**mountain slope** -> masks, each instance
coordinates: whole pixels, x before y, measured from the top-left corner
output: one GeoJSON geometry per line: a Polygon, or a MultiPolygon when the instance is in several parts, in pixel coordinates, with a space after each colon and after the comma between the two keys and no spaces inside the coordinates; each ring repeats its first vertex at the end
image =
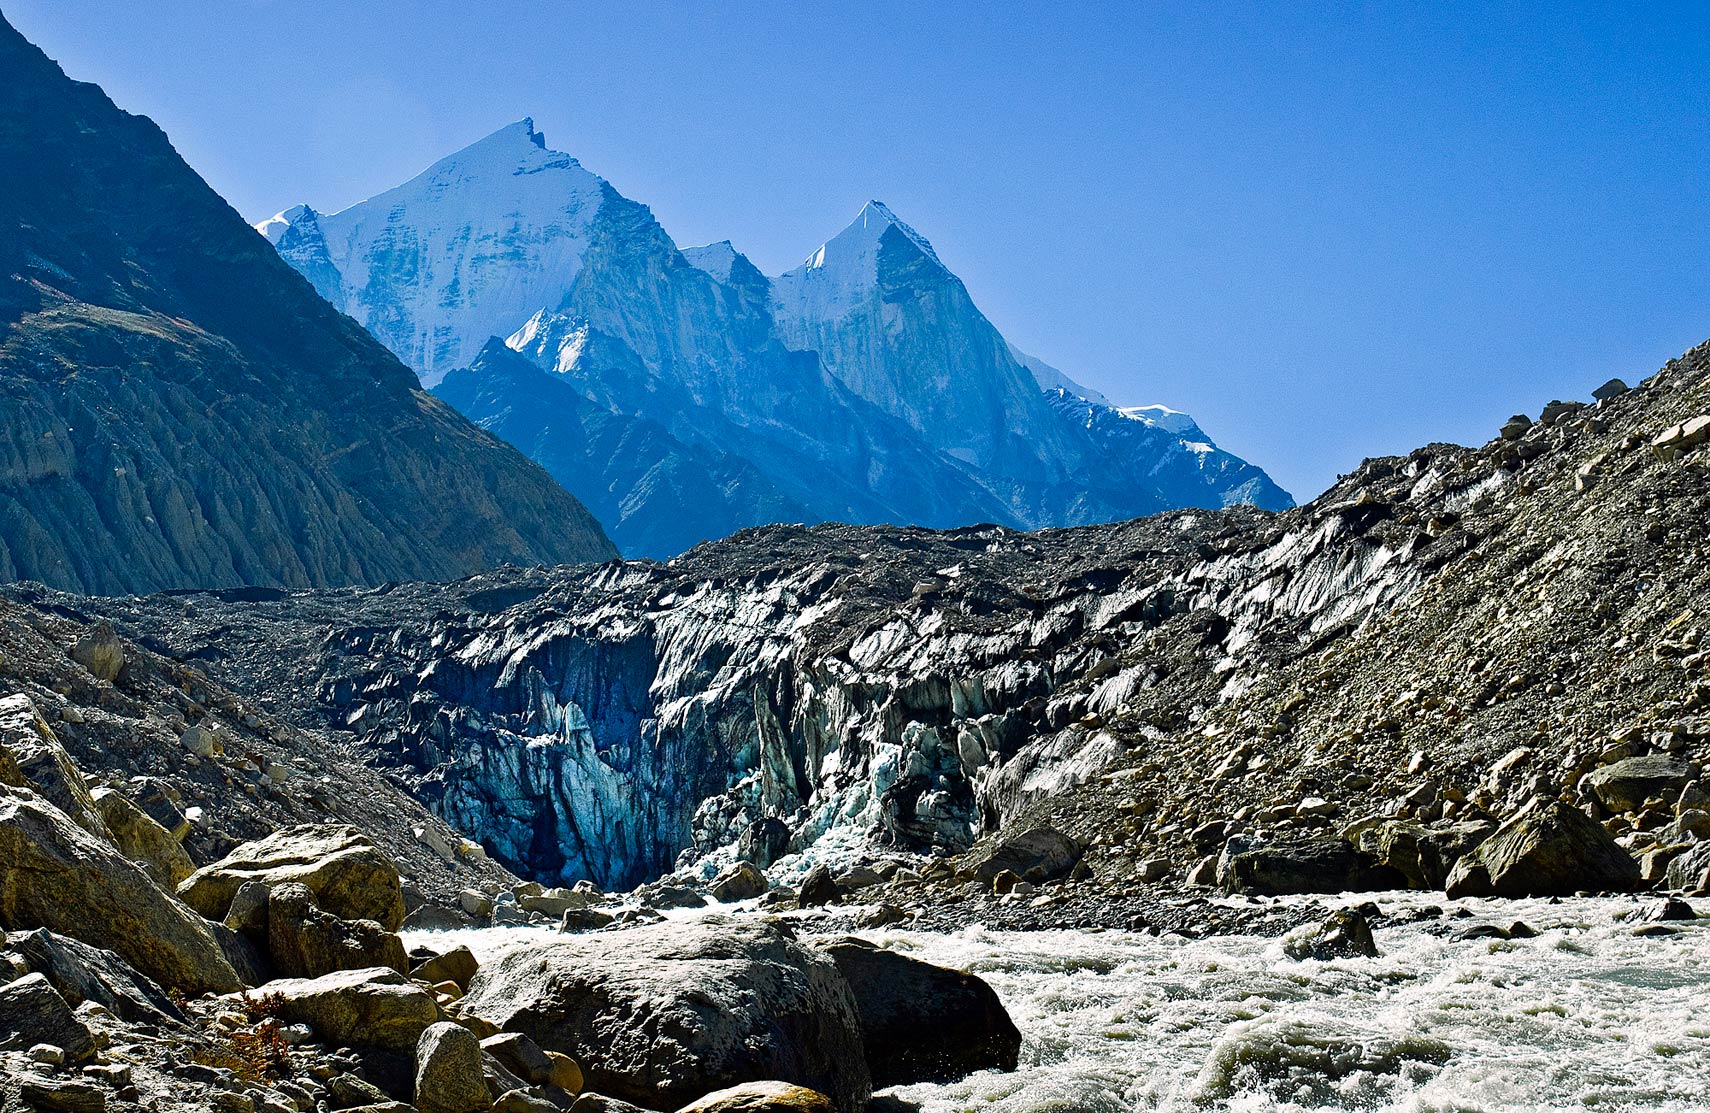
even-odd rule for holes
{"type": "MultiPolygon", "coordinates": [[[[670,503],[650,491],[609,491],[611,501],[633,508],[619,539],[631,555],[672,555],[650,546],[663,537],[711,539],[730,522],[756,526],[777,503],[736,474],[751,471],[798,508],[799,520],[913,523],[940,527],[986,521],[1024,527],[1107,521],[1182,505],[1217,506],[1255,496],[1267,507],[1287,506],[1288,497],[1269,483],[1223,485],[1226,468],[1180,469],[1170,462],[1184,451],[1164,430],[1108,437],[1087,421],[1067,420],[1040,385],[1070,381],[1013,351],[921,236],[876,202],[795,272],[769,280],[727,241],[681,252],[648,210],[557,151],[525,120],[490,135],[393,190],[329,216],[299,204],[256,226],[323,295],[370,329],[433,385],[497,336],[600,409],[643,422],[735,466],[702,514],[652,522],[670,503]]],[[[530,406],[563,404],[562,414],[528,414],[488,386],[444,391],[494,433],[524,447],[572,491],[592,496],[622,477],[580,451],[551,450],[536,418],[565,429],[580,423],[578,400],[507,372],[503,381],[528,385],[530,406]]]]}
{"type": "Polygon", "coordinates": [[[684,443],[655,421],[621,413],[588,400],[563,376],[543,370],[495,339],[465,368],[451,371],[435,389],[439,395],[481,426],[497,431],[556,476],[606,525],[613,540],[626,554],[664,558],[686,550],[703,541],[731,533],[754,521],[800,521],[814,516],[746,461],[710,447],[684,443]]]}
{"type": "MultiPolygon", "coordinates": [[[[303,720],[347,735],[508,865],[544,878],[629,884],[677,865],[704,877],[731,861],[754,823],[772,827],[799,868],[898,848],[961,851],[986,834],[1047,821],[1087,843],[1093,876],[1082,910],[1023,901],[978,911],[1038,923],[1126,923],[1123,897],[1158,877],[1207,876],[1225,839],[1235,848],[1397,825],[1423,839],[1445,822],[1485,832],[1537,801],[1564,799],[1602,820],[1654,877],[1680,854],[1710,863],[1699,793],[1634,806],[1601,796],[1591,772],[1634,755],[1681,763],[1710,761],[1710,663],[1701,604],[1709,588],[1710,344],[1635,389],[1586,407],[1551,403],[1544,419],[1473,448],[1432,444],[1403,457],[1369,460],[1318,500],[1277,516],[1242,506],[1028,535],[993,527],[943,532],[836,526],[750,530],[662,565],[639,561],[595,569],[501,571],[457,584],[299,595],[252,604],[214,598],[96,602],[92,609],[184,658],[211,655],[222,679],[303,720]],[[324,637],[332,621],[353,627],[346,638],[324,637]]],[[[916,889],[893,898],[933,916],[937,896],[916,889]]]]}
{"type": "Polygon", "coordinates": [[[188,168],[151,121],[119,111],[95,86],[72,82],[43,54],[0,21],[0,164],[28,168],[0,192],[0,575],[99,593],[248,584],[304,586],[452,576],[503,563],[604,559],[614,552],[596,522],[537,467],[418,389],[410,372],[366,333],[333,310],[188,168]]]}

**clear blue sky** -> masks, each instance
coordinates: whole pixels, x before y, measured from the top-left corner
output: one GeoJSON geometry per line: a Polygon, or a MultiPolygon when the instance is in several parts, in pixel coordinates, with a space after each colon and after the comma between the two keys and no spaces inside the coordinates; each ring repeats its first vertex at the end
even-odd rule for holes
{"type": "Polygon", "coordinates": [[[1304,499],[1362,459],[1439,439],[1481,443],[1508,414],[1588,392],[1612,374],[1635,379],[1710,334],[1710,87],[1706,9],[1649,5],[1235,5],[858,3],[597,4],[551,0],[304,2],[263,0],[0,0],[5,15],[77,77],[101,82],[122,106],[155,117],[194,167],[251,219],[303,200],[330,211],[397,183],[443,154],[521,116],[654,213],[683,246],[729,237],[769,273],[792,266],[876,196],[927,235],[1010,339],[1123,402],[1165,402],[1194,413],[1219,443],[1261,464],[1304,499]]]}

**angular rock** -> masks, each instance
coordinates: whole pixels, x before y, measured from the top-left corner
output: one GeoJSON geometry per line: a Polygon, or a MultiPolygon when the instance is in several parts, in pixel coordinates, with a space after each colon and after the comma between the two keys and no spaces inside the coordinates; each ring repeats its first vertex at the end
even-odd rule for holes
{"type": "Polygon", "coordinates": [[[832,960],[799,944],[783,925],[770,920],[709,916],[699,920],[658,924],[595,937],[572,937],[507,950],[481,967],[460,1007],[509,1031],[524,1032],[544,1049],[575,1055],[593,1090],[656,1109],[671,1109],[713,1090],[743,1082],[781,1079],[827,1093],[843,1113],[861,1113],[871,1089],[853,993],[832,960]]]}
{"type": "Polygon", "coordinates": [[[510,1032],[492,1036],[480,1041],[481,1049],[529,1086],[541,1086],[552,1082],[554,1065],[546,1052],[530,1038],[522,1033],[510,1032]]]}
{"type": "Polygon", "coordinates": [[[82,774],[49,725],[28,696],[20,694],[0,698],[0,751],[7,752],[26,783],[85,830],[99,838],[111,841],[112,835],[89,793],[82,774]]]}
{"type": "Polygon", "coordinates": [[[709,887],[710,894],[719,902],[730,903],[753,898],[761,895],[767,891],[769,884],[763,872],[752,862],[740,861],[713,879],[709,887]]]}
{"type": "Polygon", "coordinates": [[[288,828],[239,847],[223,859],[197,871],[179,886],[179,897],[206,917],[223,920],[239,885],[257,879],[271,886],[294,881],[307,886],[321,909],[341,919],[377,921],[386,931],[397,931],[406,916],[397,864],[362,832],[345,825],[307,825],[288,828]]]}
{"type": "Polygon", "coordinates": [[[565,912],[560,920],[559,931],[567,933],[577,933],[598,930],[612,924],[616,918],[611,914],[597,909],[570,909],[565,912]]]}
{"type": "Polygon", "coordinates": [[[445,981],[451,981],[466,991],[479,966],[479,962],[467,946],[460,946],[427,960],[410,971],[412,977],[434,984],[445,981]]]}
{"type": "Polygon", "coordinates": [[[1454,866],[1446,883],[1446,894],[1451,900],[1466,896],[1564,896],[1580,891],[1628,891],[1640,881],[1639,864],[1611,838],[1601,825],[1565,803],[1554,801],[1511,819],[1454,866]]]}
{"type": "Polygon", "coordinates": [[[28,1108],[54,1113],[102,1113],[106,1108],[106,1094],[96,1085],[81,1080],[28,1078],[20,1083],[19,1096],[28,1108]]]}
{"type": "Polygon", "coordinates": [[[431,993],[393,969],[373,968],[364,970],[342,971],[310,979],[281,979],[267,983],[262,992],[281,997],[279,1016],[287,1022],[307,1024],[324,1040],[335,1045],[368,1046],[413,1053],[422,1032],[442,1018],[431,993]]]}
{"type": "Polygon", "coordinates": [[[129,858],[138,864],[160,885],[172,891],[195,870],[195,864],[176,837],[120,792],[109,788],[99,788],[90,793],[93,802],[111,834],[115,845],[129,858]]]}
{"type": "Polygon", "coordinates": [[[1406,887],[1406,878],[1397,870],[1379,864],[1375,857],[1359,850],[1342,838],[1318,838],[1248,848],[1242,840],[1231,839],[1217,863],[1216,883],[1228,893],[1243,892],[1271,895],[1387,890],[1406,887]]]}
{"type": "Polygon", "coordinates": [[[163,892],[142,869],[109,844],[96,839],[32,792],[0,787],[0,926],[15,930],[41,927],[116,952],[140,972],[164,986],[191,992],[230,992],[242,984],[206,922],[163,892]]]}
{"type": "Polygon", "coordinates": [[[1670,860],[1666,870],[1666,882],[1669,889],[1689,892],[1710,887],[1710,842],[1702,842],[1670,860]]]}
{"type": "Polygon", "coordinates": [[[24,1050],[45,1041],[62,1049],[67,1057],[80,1062],[93,1058],[98,1049],[90,1030],[74,1015],[72,1007],[41,973],[32,973],[0,987],[0,1050],[24,1050]]]}
{"type": "Polygon", "coordinates": [[[1284,950],[1291,958],[1326,961],[1339,958],[1358,957],[1375,957],[1379,954],[1367,916],[1361,908],[1343,908],[1335,911],[1323,923],[1285,941],[1284,950]]]}
{"type": "Polygon", "coordinates": [[[1372,855],[1378,864],[1397,870],[1405,880],[1407,887],[1417,889],[1441,889],[1452,866],[1496,830],[1497,824],[1487,821],[1470,821],[1462,823],[1427,825],[1400,820],[1382,820],[1348,831],[1349,838],[1359,850],[1372,855]]]}
{"type": "Polygon", "coordinates": [[[596,1093],[584,1093],[578,1097],[571,1107],[570,1113],[648,1113],[648,1111],[631,1103],[596,1093]]]}
{"type": "Polygon", "coordinates": [[[1606,809],[1612,812],[1628,812],[1640,810],[1648,799],[1658,797],[1671,804],[1678,798],[1683,788],[1698,776],[1698,766],[1664,755],[1648,755],[1628,758],[1594,770],[1585,778],[1591,790],[1606,809]]]}
{"type": "Polygon", "coordinates": [[[523,1089],[515,1089],[503,1093],[493,1102],[493,1113],[559,1113],[559,1105],[543,1097],[538,1097],[523,1089]]]}
{"type": "Polygon", "coordinates": [[[421,1034],[416,1048],[415,1105],[419,1113],[481,1113],[493,1107],[484,1076],[481,1044],[473,1033],[455,1023],[439,1022],[428,1027],[421,1034]]]}
{"type": "Polygon", "coordinates": [[[681,1108],[677,1113],[836,1113],[836,1108],[828,1097],[810,1089],[781,1082],[767,1081],[739,1085],[711,1093],[681,1108]]]}
{"type": "Polygon", "coordinates": [[[990,986],[974,975],[929,964],[857,939],[845,939],[819,948],[833,959],[853,991],[866,1055],[874,1087],[955,1080],[980,1070],[1015,1070],[1021,1043],[1020,1033],[990,986]]]}
{"type": "Polygon", "coordinates": [[[819,907],[837,902],[841,899],[842,893],[828,868],[823,863],[813,867],[804,877],[798,892],[798,902],[802,908],[819,907]]]}
{"type": "Polygon", "coordinates": [[[126,664],[125,646],[109,623],[103,621],[98,623],[75,643],[69,653],[71,659],[84,666],[96,679],[106,682],[117,681],[126,664]]]}
{"type": "Polygon", "coordinates": [[[269,893],[267,907],[267,951],[280,973],[288,977],[311,978],[337,971],[384,967],[403,973],[408,969],[408,957],[401,939],[372,920],[343,920],[318,908],[310,888],[296,881],[275,885],[269,893]]]}
{"type": "Polygon", "coordinates": [[[6,947],[24,959],[32,972],[43,974],[72,1008],[92,1000],[123,1020],[135,1023],[183,1023],[185,1018],[168,993],[150,979],[136,972],[113,951],[97,948],[68,937],[41,929],[7,936],[6,947]]]}
{"type": "Polygon", "coordinates": [[[1049,826],[1038,826],[1000,837],[989,845],[970,854],[964,863],[979,881],[989,883],[1001,872],[1008,870],[1025,880],[1036,883],[1060,877],[1068,873],[1080,859],[1083,848],[1074,840],[1049,826]]]}

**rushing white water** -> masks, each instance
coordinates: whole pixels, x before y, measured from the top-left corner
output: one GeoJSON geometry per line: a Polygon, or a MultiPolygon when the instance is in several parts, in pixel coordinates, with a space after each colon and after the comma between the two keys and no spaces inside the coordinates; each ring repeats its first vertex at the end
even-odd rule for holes
{"type": "MultiPolygon", "coordinates": [[[[877,942],[939,964],[973,971],[992,984],[1024,1035],[1021,1068],[1013,1073],[984,1072],[953,1084],[907,1086],[894,1092],[933,1113],[1122,1113],[1130,1111],[1359,1111],[1363,1113],[1534,1113],[1541,1110],[1710,1111],[1710,921],[1672,924],[1680,935],[1636,937],[1634,912],[1656,901],[1612,898],[1563,901],[1460,901],[1475,918],[1444,920],[1453,933],[1475,924],[1527,922],[1537,938],[1456,940],[1431,934],[1431,920],[1377,930],[1378,957],[1321,962],[1286,958],[1282,940],[1237,935],[1198,940],[1113,932],[994,932],[975,926],[954,934],[887,931],[861,933],[877,942]]],[[[522,937],[541,938],[537,928],[449,933],[485,953],[522,937]]],[[[1391,913],[1442,902],[1439,894],[1380,894],[1379,903],[1391,913]]]]}
{"type": "MultiPolygon", "coordinates": [[[[1682,925],[1678,936],[1635,937],[1632,899],[1582,899],[1553,904],[1544,901],[1458,902],[1478,918],[1448,921],[1457,931],[1473,923],[1527,921],[1540,935],[1511,941],[1439,939],[1422,923],[1378,930],[1380,957],[1318,962],[1287,959],[1280,940],[1235,936],[1196,941],[1121,933],[995,933],[973,927],[952,936],[888,931],[868,937],[927,960],[973,971],[992,983],[1025,1036],[1021,1068],[1013,1074],[983,1073],[950,1085],[905,1087],[896,1092],[934,1113],[1126,1113],[1131,1110],[1344,1110],[1437,1113],[1560,1110],[1710,1110],[1710,926],[1682,925]]],[[[1382,898],[1386,911],[1432,904],[1429,894],[1382,898]]]]}

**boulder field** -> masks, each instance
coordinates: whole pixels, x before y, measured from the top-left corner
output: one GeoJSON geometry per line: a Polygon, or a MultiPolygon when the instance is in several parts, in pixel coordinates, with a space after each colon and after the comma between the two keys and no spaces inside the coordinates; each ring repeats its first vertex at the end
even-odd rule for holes
{"type": "MultiPolygon", "coordinates": [[[[552,1110],[795,1110],[864,1113],[877,1076],[888,1083],[1015,1068],[1020,1037],[989,987],[977,978],[855,941],[815,942],[772,915],[711,915],[635,927],[612,916],[601,933],[548,935],[481,961],[466,947],[409,951],[397,931],[406,919],[405,884],[395,861],[359,829],[345,824],[296,824],[247,842],[183,875],[184,845],[138,806],[101,808],[52,728],[28,700],[12,701],[22,730],[0,741],[0,1104],[50,1110],[116,1109],[288,1111],[365,1108],[424,1113],[547,1113],[552,1110]],[[154,824],[140,840],[100,821],[108,813],[154,824]]],[[[604,897],[589,888],[552,892],[514,881],[492,904],[526,915],[587,913],[604,897]]],[[[766,887],[763,873],[751,865],[727,894],[766,887]]]]}

